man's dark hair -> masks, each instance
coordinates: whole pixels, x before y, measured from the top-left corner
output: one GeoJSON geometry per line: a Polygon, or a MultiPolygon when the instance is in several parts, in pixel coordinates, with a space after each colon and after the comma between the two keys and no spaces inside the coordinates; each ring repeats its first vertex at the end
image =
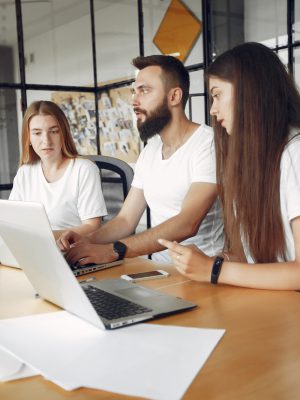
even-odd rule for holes
{"type": "Polygon", "coordinates": [[[178,59],[174,57],[165,55],[152,55],[148,56],[140,56],[133,59],[132,62],[133,66],[140,70],[150,66],[157,66],[161,67],[163,73],[161,78],[167,90],[177,86],[182,89],[182,104],[184,109],[187,102],[189,95],[190,81],[189,74],[182,62],[178,59]]]}

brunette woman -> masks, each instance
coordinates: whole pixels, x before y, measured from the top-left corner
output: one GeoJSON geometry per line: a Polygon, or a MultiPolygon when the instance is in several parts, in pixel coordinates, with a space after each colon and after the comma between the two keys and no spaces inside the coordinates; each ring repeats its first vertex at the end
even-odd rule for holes
{"type": "Polygon", "coordinates": [[[226,247],[224,253],[216,257],[209,257],[195,247],[187,247],[160,239],[160,243],[169,248],[172,259],[178,270],[188,278],[204,282],[221,283],[254,288],[291,290],[300,289],[300,98],[296,85],[277,55],[264,45],[257,43],[244,43],[222,54],[212,63],[206,72],[212,103],[210,112],[213,117],[216,149],[217,169],[217,181],[223,208],[226,240],[226,247]]]}

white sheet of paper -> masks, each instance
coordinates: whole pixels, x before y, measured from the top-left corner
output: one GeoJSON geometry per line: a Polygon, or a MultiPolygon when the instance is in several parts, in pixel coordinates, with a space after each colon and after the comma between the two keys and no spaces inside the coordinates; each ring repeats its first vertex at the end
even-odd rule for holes
{"type": "Polygon", "coordinates": [[[153,399],[180,399],[225,332],[223,329],[208,329],[188,328],[147,324],[139,324],[113,331],[103,331],[76,317],[65,311],[56,312],[0,321],[0,347],[7,349],[21,360],[38,371],[46,378],[54,382],[67,390],[83,387],[105,390],[128,395],[145,397],[153,399]]]}
{"type": "Polygon", "coordinates": [[[0,381],[3,382],[23,378],[33,376],[39,374],[35,370],[29,367],[21,361],[16,358],[12,355],[0,348],[0,381]]]}

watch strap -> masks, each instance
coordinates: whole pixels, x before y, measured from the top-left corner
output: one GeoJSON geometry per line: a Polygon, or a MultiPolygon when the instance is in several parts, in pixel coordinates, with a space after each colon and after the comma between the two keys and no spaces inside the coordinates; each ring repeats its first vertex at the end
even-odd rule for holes
{"type": "Polygon", "coordinates": [[[213,284],[217,284],[218,282],[218,280],[221,270],[224,259],[224,258],[220,256],[216,256],[214,260],[214,262],[212,266],[211,277],[211,283],[213,284]]]}

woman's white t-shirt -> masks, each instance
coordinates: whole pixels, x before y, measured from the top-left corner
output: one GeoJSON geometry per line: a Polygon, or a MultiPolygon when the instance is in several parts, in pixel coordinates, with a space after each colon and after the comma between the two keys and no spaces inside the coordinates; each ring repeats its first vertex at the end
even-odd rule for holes
{"type": "MultiPolygon", "coordinates": [[[[281,215],[284,229],[284,233],[286,245],[286,253],[287,261],[295,261],[295,247],[292,229],[291,226],[291,221],[295,218],[300,216],[300,136],[295,136],[297,132],[292,132],[291,137],[294,137],[286,146],[282,154],[280,168],[280,199],[281,215]]],[[[254,261],[247,247],[244,242],[244,251],[248,262],[253,263],[254,261]]],[[[272,233],[270,233],[270,240],[272,240],[272,233]]]]}
{"type": "Polygon", "coordinates": [[[103,216],[107,214],[106,208],[101,187],[101,182],[98,168],[94,163],[87,159],[80,158],[71,159],[62,177],[57,181],[50,183],[46,180],[42,170],[41,162],[39,160],[33,164],[25,164],[20,167],[14,179],[13,186],[9,200],[31,201],[41,202],[44,206],[53,230],[59,230],[81,225],[83,221],[91,218],[103,216]]]}

